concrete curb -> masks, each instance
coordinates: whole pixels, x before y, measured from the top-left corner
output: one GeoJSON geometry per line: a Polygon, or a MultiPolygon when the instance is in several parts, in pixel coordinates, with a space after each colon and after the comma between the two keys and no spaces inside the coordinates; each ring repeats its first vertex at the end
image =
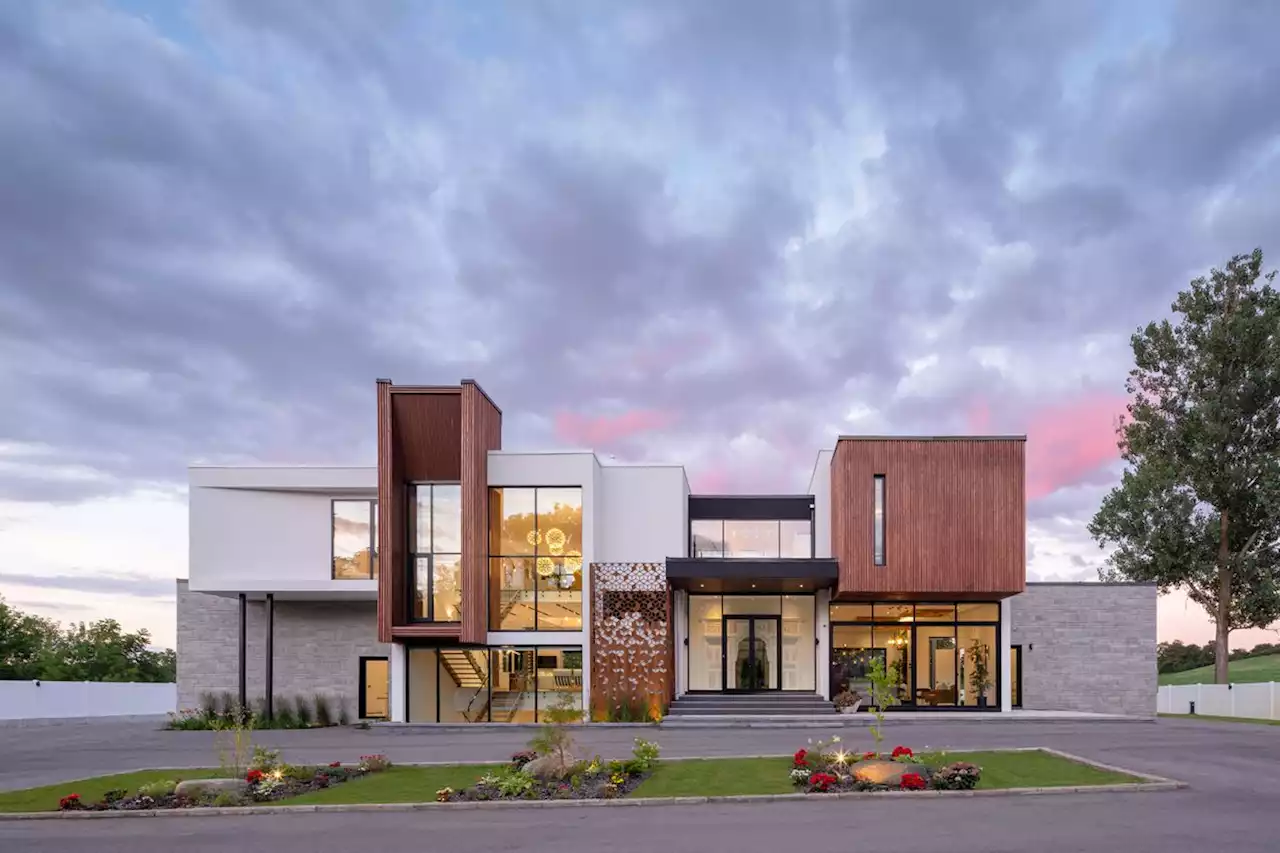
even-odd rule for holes
{"type": "MultiPolygon", "coordinates": [[[[1144,781],[1136,783],[951,791],[888,791],[809,794],[802,793],[692,797],[669,797],[604,800],[531,800],[442,803],[434,802],[365,804],[243,806],[133,811],[0,813],[0,821],[100,819],[268,815],[329,812],[405,812],[437,809],[476,810],[546,808],[606,808],[774,802],[819,802],[834,799],[985,797],[1049,796],[1088,793],[1124,793],[1168,791],[1189,788],[1187,783],[1096,761],[1055,749],[1040,747],[981,750],[989,752],[1043,752],[1099,769],[1128,775],[1144,781]]],[[[777,756],[735,756],[760,758],[777,756]]]]}
{"type": "MultiPolygon", "coordinates": [[[[792,729],[826,729],[869,728],[876,722],[866,715],[835,715],[818,717],[699,715],[667,716],[658,726],[665,730],[714,728],[757,729],[787,728],[792,729]]],[[[895,726],[951,724],[977,725],[1030,724],[1055,725],[1089,723],[1154,724],[1157,717],[1103,717],[1099,716],[1070,718],[1024,717],[1007,716],[1002,718],[965,714],[948,714],[944,720],[933,714],[920,717],[886,717],[895,726]]]]}

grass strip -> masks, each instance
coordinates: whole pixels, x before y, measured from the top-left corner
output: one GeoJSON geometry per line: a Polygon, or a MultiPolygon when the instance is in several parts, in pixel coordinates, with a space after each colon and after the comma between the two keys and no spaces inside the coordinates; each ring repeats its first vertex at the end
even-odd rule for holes
{"type": "Polygon", "coordinates": [[[0,812],[24,812],[57,811],[59,799],[71,793],[78,793],[82,801],[87,803],[99,801],[108,791],[122,789],[133,795],[141,785],[167,780],[180,781],[188,779],[211,778],[223,775],[221,770],[214,768],[197,769],[159,769],[95,777],[26,789],[10,791],[0,791],[0,812]]]}

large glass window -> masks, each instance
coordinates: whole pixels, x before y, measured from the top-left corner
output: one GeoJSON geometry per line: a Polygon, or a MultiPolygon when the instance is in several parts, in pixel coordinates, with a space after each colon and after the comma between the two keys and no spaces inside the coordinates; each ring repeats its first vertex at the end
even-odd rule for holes
{"type": "Polygon", "coordinates": [[[998,621],[1000,605],[989,602],[969,603],[902,602],[832,603],[829,612],[832,632],[831,687],[834,696],[846,685],[868,699],[870,686],[865,671],[873,658],[881,659],[891,677],[898,704],[920,708],[988,707],[996,705],[999,688],[998,621]]]}
{"type": "Polygon", "coordinates": [[[333,500],[332,505],[331,531],[332,553],[332,578],[337,579],[372,579],[378,577],[377,540],[377,502],[372,500],[333,500]]]}
{"type": "Polygon", "coordinates": [[[694,691],[720,691],[724,689],[774,689],[811,691],[816,689],[815,598],[811,595],[764,595],[742,594],[710,595],[691,594],[688,598],[688,689],[694,691]]]}
{"type": "Polygon", "coordinates": [[[461,575],[461,489],[459,484],[419,484],[412,487],[411,502],[411,565],[414,594],[411,616],[412,621],[457,622],[461,619],[462,588],[461,575]]]}
{"type": "Polygon", "coordinates": [[[582,629],[583,521],[581,489],[556,487],[520,488],[503,487],[490,489],[489,511],[490,571],[490,630],[576,631],[582,629]]]}
{"type": "Polygon", "coordinates": [[[812,540],[812,526],[810,520],[719,520],[697,519],[690,522],[690,553],[697,558],[733,558],[746,559],[809,558],[813,557],[812,540]]]}
{"type": "Polygon", "coordinates": [[[408,721],[414,722],[468,723],[473,722],[502,722],[531,723],[543,720],[547,710],[562,703],[582,709],[582,648],[510,647],[408,648],[408,721]]]}

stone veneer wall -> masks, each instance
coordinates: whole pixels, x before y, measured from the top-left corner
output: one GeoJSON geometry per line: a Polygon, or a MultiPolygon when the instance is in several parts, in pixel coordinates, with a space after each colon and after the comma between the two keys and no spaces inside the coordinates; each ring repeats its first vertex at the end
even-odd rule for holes
{"type": "MultiPolygon", "coordinates": [[[[287,697],[320,693],[345,702],[348,713],[354,718],[358,707],[360,656],[389,656],[390,645],[377,642],[376,601],[321,602],[276,600],[274,617],[274,694],[287,697]]],[[[186,580],[177,580],[177,668],[179,709],[198,706],[200,693],[230,691],[234,696],[238,688],[238,599],[189,591],[186,580]]],[[[265,673],[265,602],[252,600],[248,604],[246,679],[249,698],[255,701],[263,696],[265,673]]]]}
{"type": "Polygon", "coordinates": [[[1025,592],[1011,599],[1011,645],[1022,645],[1022,705],[1023,709],[1083,711],[1153,717],[1157,696],[1156,629],[1157,590],[1153,585],[1086,583],[1028,583],[1025,592]]]}

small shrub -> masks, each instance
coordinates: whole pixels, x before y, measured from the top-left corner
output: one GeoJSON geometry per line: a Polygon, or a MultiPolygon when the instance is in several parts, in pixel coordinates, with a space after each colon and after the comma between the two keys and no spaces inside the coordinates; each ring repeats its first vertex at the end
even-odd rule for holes
{"type": "Polygon", "coordinates": [[[894,748],[891,755],[892,760],[904,763],[915,763],[914,754],[912,750],[905,746],[899,745],[894,748]]]}
{"type": "Polygon", "coordinates": [[[818,772],[813,774],[809,777],[808,784],[811,791],[815,792],[824,793],[828,791],[832,785],[836,784],[837,778],[830,774],[823,772],[818,772]]]}
{"type": "Polygon", "coordinates": [[[280,751],[260,746],[253,746],[252,755],[248,765],[250,770],[256,770],[268,773],[280,766],[280,751]]]}
{"type": "Polygon", "coordinates": [[[341,698],[337,700],[338,711],[337,712],[337,724],[341,726],[346,726],[350,724],[351,719],[347,703],[345,698],[341,698]]]}
{"type": "Polygon", "coordinates": [[[211,724],[214,717],[206,716],[202,710],[194,709],[183,709],[175,712],[169,712],[165,728],[172,730],[207,730],[211,728],[211,724]]]}
{"type": "Polygon", "coordinates": [[[312,723],[313,718],[311,705],[305,697],[298,697],[296,701],[296,708],[295,713],[298,724],[300,728],[308,728],[312,723]]]}
{"type": "Polygon", "coordinates": [[[199,699],[199,712],[205,717],[209,719],[218,716],[219,708],[218,698],[213,692],[201,692],[199,699]]]}
{"type": "Polygon", "coordinates": [[[658,763],[660,752],[660,746],[656,743],[640,738],[635,738],[633,749],[634,762],[638,769],[634,772],[643,773],[651,771],[658,763]]]}
{"type": "Polygon", "coordinates": [[[436,802],[448,802],[455,792],[451,787],[446,787],[436,791],[436,802]]]}
{"type": "Polygon", "coordinates": [[[233,715],[238,707],[237,701],[230,691],[223,691],[217,696],[215,715],[219,717],[228,718],[233,715]]]}
{"type": "Polygon", "coordinates": [[[392,766],[390,761],[385,755],[379,754],[361,756],[358,766],[361,771],[371,773],[384,771],[392,766]]]}
{"type": "Polygon", "coordinates": [[[128,796],[128,791],[124,789],[113,789],[106,792],[103,796],[103,803],[112,804],[117,802],[128,796]]]}
{"type": "Polygon", "coordinates": [[[975,788],[980,780],[981,768],[975,765],[965,762],[957,762],[939,768],[935,770],[930,780],[931,787],[938,790],[966,790],[975,788]]]}
{"type": "Polygon", "coordinates": [[[156,799],[172,795],[176,791],[177,782],[173,780],[159,780],[154,782],[142,785],[138,790],[139,797],[148,797],[156,799]]]}
{"type": "Polygon", "coordinates": [[[521,770],[508,770],[498,776],[496,786],[500,795],[506,797],[523,797],[532,793],[535,783],[533,777],[521,770]]]}
{"type": "Polygon", "coordinates": [[[540,756],[557,756],[560,767],[568,767],[574,747],[574,741],[569,729],[569,724],[579,722],[583,716],[574,694],[563,693],[544,713],[544,724],[537,735],[527,745],[540,756]]]}
{"type": "Polygon", "coordinates": [[[259,769],[251,769],[246,773],[245,780],[251,785],[256,785],[262,782],[265,777],[265,775],[263,771],[259,769]]]}
{"type": "Polygon", "coordinates": [[[905,790],[923,790],[927,784],[925,780],[920,774],[914,773],[904,773],[899,786],[905,790]]]}
{"type": "Polygon", "coordinates": [[[292,703],[286,696],[276,696],[273,700],[273,720],[278,728],[286,729],[296,727],[296,721],[292,703]]]}
{"type": "Polygon", "coordinates": [[[84,808],[79,794],[74,792],[60,798],[59,803],[59,810],[78,810],[84,808]]]}
{"type": "Polygon", "coordinates": [[[317,725],[323,727],[328,727],[334,725],[334,716],[332,710],[332,704],[329,698],[321,694],[314,695],[315,720],[317,725]]]}
{"type": "Polygon", "coordinates": [[[310,780],[315,776],[315,771],[310,767],[297,765],[281,764],[276,771],[284,778],[300,782],[305,782],[310,780]]]}

